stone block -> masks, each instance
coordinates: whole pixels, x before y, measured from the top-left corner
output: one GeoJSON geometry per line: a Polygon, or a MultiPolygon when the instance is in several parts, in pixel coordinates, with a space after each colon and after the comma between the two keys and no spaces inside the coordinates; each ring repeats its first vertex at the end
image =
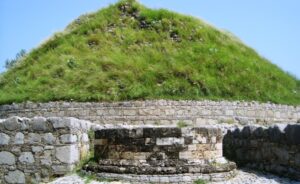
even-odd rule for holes
{"type": "Polygon", "coordinates": [[[62,175],[68,173],[74,169],[75,167],[75,165],[52,165],[52,168],[51,166],[53,174],[60,175],[62,175]]]}
{"type": "Polygon", "coordinates": [[[39,161],[41,161],[41,165],[46,166],[51,166],[52,165],[52,161],[51,158],[44,158],[39,161]]]}
{"type": "Polygon", "coordinates": [[[300,145],[300,125],[296,124],[297,125],[288,125],[285,130],[287,138],[287,143],[290,144],[300,145]]]}
{"type": "Polygon", "coordinates": [[[193,158],[193,156],[191,152],[189,151],[187,152],[179,152],[179,159],[187,159],[188,160],[193,158]]]}
{"type": "Polygon", "coordinates": [[[21,153],[21,154],[19,158],[19,161],[23,164],[32,164],[36,161],[35,160],[32,153],[30,152],[25,152],[21,153]]]}
{"type": "Polygon", "coordinates": [[[8,145],[10,140],[10,138],[7,134],[3,133],[0,133],[0,145],[8,145]]]}
{"type": "Polygon", "coordinates": [[[47,133],[43,135],[42,139],[43,143],[50,145],[54,144],[56,140],[56,139],[52,133],[47,133]]]}
{"type": "Polygon", "coordinates": [[[17,133],[16,133],[14,141],[14,145],[15,144],[19,145],[24,144],[24,134],[20,132],[19,132],[17,133]]]}
{"type": "Polygon", "coordinates": [[[41,138],[40,134],[34,133],[30,133],[28,134],[28,138],[27,142],[30,144],[36,144],[41,142],[41,138]]]}
{"type": "Polygon", "coordinates": [[[89,142],[89,139],[88,134],[84,133],[83,133],[81,138],[81,142],[85,143],[89,142]]]}
{"type": "Polygon", "coordinates": [[[61,143],[66,144],[73,143],[77,142],[77,136],[73,134],[63,134],[65,135],[61,135],[60,138],[61,143]]]}
{"type": "Polygon", "coordinates": [[[32,119],[31,120],[30,124],[31,123],[32,130],[35,132],[49,132],[51,129],[50,124],[48,123],[46,118],[42,117],[36,117],[32,119]]]}
{"type": "Polygon", "coordinates": [[[21,123],[19,122],[23,121],[19,118],[17,117],[12,117],[10,118],[9,118],[3,122],[4,127],[8,130],[11,131],[13,131],[21,129],[21,123]]]}
{"type": "Polygon", "coordinates": [[[17,162],[16,161],[14,154],[11,153],[6,151],[2,151],[1,153],[0,151],[0,165],[13,165],[17,162]]]}
{"type": "Polygon", "coordinates": [[[45,149],[41,146],[32,146],[32,152],[37,153],[41,152],[45,149]]]}
{"type": "Polygon", "coordinates": [[[69,117],[71,118],[48,118],[48,121],[53,124],[53,128],[56,129],[60,129],[65,128],[69,130],[73,130],[80,129],[80,124],[81,124],[80,120],[76,119],[77,118],[73,118],[69,117]]]}
{"type": "Polygon", "coordinates": [[[75,145],[67,145],[69,146],[56,147],[55,150],[56,151],[55,154],[56,158],[63,163],[70,164],[72,164],[78,162],[80,157],[78,147],[75,145]]]}
{"type": "Polygon", "coordinates": [[[184,138],[180,138],[171,137],[167,138],[157,138],[156,141],[156,145],[162,146],[167,145],[183,145],[184,143],[184,138]]]}
{"type": "Polygon", "coordinates": [[[23,172],[19,170],[14,170],[16,171],[12,171],[8,172],[9,173],[5,176],[5,180],[7,183],[16,184],[21,184],[25,183],[25,176],[23,172]]]}

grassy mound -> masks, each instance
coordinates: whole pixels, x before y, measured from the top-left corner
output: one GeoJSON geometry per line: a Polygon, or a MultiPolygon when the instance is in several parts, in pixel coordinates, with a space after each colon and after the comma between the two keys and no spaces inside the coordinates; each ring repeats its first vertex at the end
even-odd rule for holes
{"type": "Polygon", "coordinates": [[[27,101],[48,101],[63,100],[86,101],[115,101],[141,99],[190,99],[196,100],[200,99],[253,100],[264,102],[268,101],[286,104],[300,104],[300,81],[296,79],[265,59],[261,57],[252,49],[246,46],[236,38],[209,25],[196,18],[182,15],[162,9],[158,10],[149,9],[132,0],[126,0],[110,6],[95,13],[82,16],[69,25],[63,33],[59,33],[39,47],[33,50],[16,66],[4,73],[0,79],[0,104],[27,101]]]}

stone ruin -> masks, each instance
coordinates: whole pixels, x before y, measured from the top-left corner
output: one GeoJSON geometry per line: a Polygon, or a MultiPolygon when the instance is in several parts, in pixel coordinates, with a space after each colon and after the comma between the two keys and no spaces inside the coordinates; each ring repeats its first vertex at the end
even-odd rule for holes
{"type": "Polygon", "coordinates": [[[95,164],[91,164],[84,167],[84,171],[90,171],[94,173],[98,173],[101,177],[138,182],[163,183],[176,182],[191,183],[196,180],[201,179],[212,181],[223,181],[235,176],[235,171],[236,167],[235,163],[227,161],[223,156],[222,151],[222,139],[223,137],[221,129],[208,127],[183,128],[171,127],[138,127],[134,128],[114,128],[97,130],[95,133],[95,155],[95,164]]]}
{"type": "Polygon", "coordinates": [[[236,166],[248,167],[286,176],[300,181],[300,123],[300,107],[269,104],[262,104],[241,102],[179,101],[146,101],[144,102],[95,103],[74,103],[60,102],[40,104],[29,103],[0,106],[0,148],[0,183],[33,183],[48,182],[51,178],[64,175],[77,169],[90,155],[89,151],[94,148],[93,162],[89,162],[83,166],[81,172],[88,174],[94,173],[99,177],[137,182],[152,183],[192,183],[196,180],[201,179],[211,181],[223,181],[234,177],[236,172],[236,166]],[[16,115],[29,118],[20,118],[14,116],[16,115]]]}

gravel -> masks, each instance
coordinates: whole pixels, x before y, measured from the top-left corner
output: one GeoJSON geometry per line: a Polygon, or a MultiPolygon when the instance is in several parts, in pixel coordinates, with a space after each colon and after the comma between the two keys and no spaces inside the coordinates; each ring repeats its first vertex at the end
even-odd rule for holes
{"type": "MultiPolygon", "coordinates": [[[[263,173],[258,172],[245,169],[241,169],[243,170],[238,170],[238,173],[236,177],[228,181],[222,182],[213,182],[210,184],[300,184],[300,181],[293,181],[289,179],[285,178],[278,177],[271,174],[263,173]]],[[[49,184],[86,184],[85,180],[86,180],[75,174],[73,175],[67,176],[60,178],[59,178],[49,184]]],[[[106,182],[90,181],[87,183],[92,184],[130,184],[127,182],[115,182],[117,181],[111,182],[106,182]]]]}

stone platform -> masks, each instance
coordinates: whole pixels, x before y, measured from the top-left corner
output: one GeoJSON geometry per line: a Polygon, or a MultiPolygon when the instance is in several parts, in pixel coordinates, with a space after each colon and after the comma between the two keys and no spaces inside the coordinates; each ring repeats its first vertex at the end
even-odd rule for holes
{"type": "Polygon", "coordinates": [[[235,163],[227,161],[223,156],[222,149],[222,133],[221,129],[204,127],[189,128],[167,127],[156,127],[151,127],[112,128],[102,129],[95,132],[95,157],[96,163],[89,164],[83,169],[86,171],[91,171],[101,176],[108,178],[127,180],[131,181],[152,182],[163,182],[168,183],[173,181],[191,182],[198,179],[203,179],[213,181],[225,180],[234,176],[234,171],[236,167],[235,163]]]}

